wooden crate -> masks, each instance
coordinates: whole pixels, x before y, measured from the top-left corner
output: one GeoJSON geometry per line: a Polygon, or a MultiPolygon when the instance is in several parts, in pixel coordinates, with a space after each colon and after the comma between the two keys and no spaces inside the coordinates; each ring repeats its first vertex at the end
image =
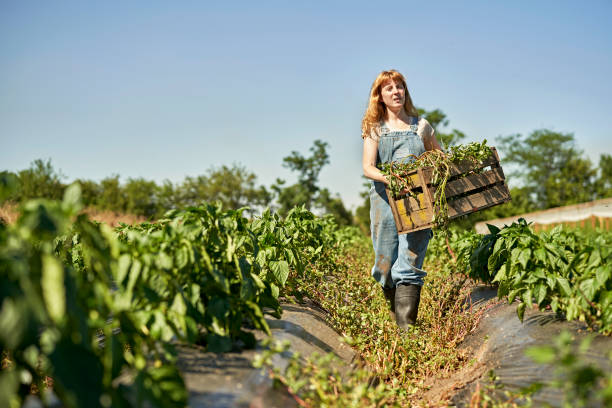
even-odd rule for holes
{"type": "MultiPolygon", "coordinates": [[[[445,189],[448,207],[448,215],[451,219],[510,201],[511,197],[505,181],[505,177],[499,162],[499,158],[495,148],[491,147],[492,155],[481,164],[475,165],[470,162],[452,164],[450,176],[445,189]],[[474,171],[482,171],[477,174],[466,174],[474,171]]],[[[399,235],[428,228],[433,226],[435,188],[431,183],[433,169],[429,167],[415,170],[409,176],[412,186],[412,192],[409,196],[395,197],[388,189],[386,190],[399,235]]]]}

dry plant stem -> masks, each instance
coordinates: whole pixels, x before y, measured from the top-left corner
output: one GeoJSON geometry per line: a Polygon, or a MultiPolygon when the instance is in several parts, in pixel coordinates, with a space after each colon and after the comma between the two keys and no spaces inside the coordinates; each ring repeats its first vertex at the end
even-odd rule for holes
{"type": "Polygon", "coordinates": [[[457,262],[457,260],[456,256],[450,246],[448,235],[446,235],[445,238],[448,251],[452,258],[454,264],[458,263],[457,262]]]}

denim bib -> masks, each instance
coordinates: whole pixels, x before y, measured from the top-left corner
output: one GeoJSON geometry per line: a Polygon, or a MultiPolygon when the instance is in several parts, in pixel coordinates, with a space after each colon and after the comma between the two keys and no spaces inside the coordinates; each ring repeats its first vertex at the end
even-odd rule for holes
{"type": "MultiPolygon", "coordinates": [[[[424,144],[421,138],[417,133],[418,123],[418,118],[411,117],[411,124],[407,130],[390,131],[386,124],[381,122],[380,131],[380,137],[378,143],[378,151],[376,164],[394,162],[402,162],[411,161],[422,154],[426,151],[424,144]]],[[[384,194],[385,187],[383,182],[373,181],[373,186],[379,194],[384,194]]],[[[386,199],[386,193],[384,198],[386,199]]]]}
{"type": "Polygon", "coordinates": [[[390,131],[386,124],[382,123],[380,128],[381,132],[378,147],[378,154],[377,163],[387,163],[393,161],[411,161],[415,159],[410,155],[419,156],[425,152],[425,148],[421,137],[417,134],[418,118],[412,117],[412,122],[407,130],[390,131]]]}

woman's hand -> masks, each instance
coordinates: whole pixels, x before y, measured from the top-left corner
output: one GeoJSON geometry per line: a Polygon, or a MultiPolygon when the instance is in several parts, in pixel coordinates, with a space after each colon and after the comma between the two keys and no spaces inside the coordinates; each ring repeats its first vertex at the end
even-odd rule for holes
{"type": "Polygon", "coordinates": [[[366,177],[375,181],[383,182],[385,184],[389,184],[386,178],[376,166],[376,162],[378,153],[378,142],[371,137],[365,137],[364,140],[362,162],[363,173],[366,177]]]}

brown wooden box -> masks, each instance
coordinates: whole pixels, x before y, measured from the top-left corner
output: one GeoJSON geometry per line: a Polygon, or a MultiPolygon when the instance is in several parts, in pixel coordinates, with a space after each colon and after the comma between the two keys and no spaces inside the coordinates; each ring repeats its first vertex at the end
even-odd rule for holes
{"type": "MultiPolygon", "coordinates": [[[[448,215],[451,219],[510,201],[511,197],[505,181],[505,177],[499,162],[499,158],[495,148],[491,147],[492,155],[482,163],[477,165],[467,162],[452,165],[450,175],[445,189],[448,208],[448,215]],[[466,175],[468,172],[484,169],[481,173],[466,175]]],[[[433,169],[429,167],[415,170],[409,176],[412,187],[412,195],[416,194],[416,198],[412,196],[393,197],[392,193],[387,189],[387,194],[399,235],[432,227],[433,223],[435,187],[431,183],[433,169]]]]}

